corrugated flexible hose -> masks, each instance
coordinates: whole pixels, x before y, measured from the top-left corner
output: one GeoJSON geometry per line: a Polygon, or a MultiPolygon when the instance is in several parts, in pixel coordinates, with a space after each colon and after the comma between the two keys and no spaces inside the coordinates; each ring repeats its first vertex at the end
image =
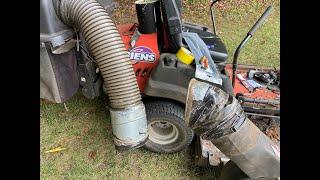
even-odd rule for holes
{"type": "MultiPolygon", "coordinates": [[[[114,134],[120,142],[117,143],[123,146],[136,146],[138,145],[132,142],[139,141],[144,141],[147,136],[147,130],[145,110],[142,102],[140,93],[134,73],[132,65],[120,35],[115,25],[104,8],[95,0],[56,0],[55,8],[60,19],[66,24],[77,29],[82,33],[92,55],[96,61],[104,81],[104,86],[110,101],[111,111],[111,118],[114,134]],[[128,123],[132,123],[135,119],[139,119],[137,123],[141,125],[128,126],[124,129],[120,124],[128,123]],[[129,133],[129,135],[121,131],[138,131],[129,133]],[[123,117],[124,109],[127,114],[123,117]],[[117,127],[114,125],[120,125],[117,127]],[[132,128],[138,128],[136,130],[132,128]]],[[[144,143],[139,143],[140,145],[144,143]]]]}

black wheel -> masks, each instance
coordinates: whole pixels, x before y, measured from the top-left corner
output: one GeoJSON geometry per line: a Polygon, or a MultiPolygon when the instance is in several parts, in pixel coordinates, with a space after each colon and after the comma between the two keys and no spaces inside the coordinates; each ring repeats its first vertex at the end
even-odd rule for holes
{"type": "Polygon", "coordinates": [[[184,110],[182,106],[174,102],[165,100],[156,100],[150,101],[150,100],[145,102],[146,112],[147,116],[149,137],[144,147],[149,150],[154,152],[163,153],[172,153],[180,151],[186,148],[191,142],[193,138],[193,132],[187,125],[184,120],[184,110]]]}

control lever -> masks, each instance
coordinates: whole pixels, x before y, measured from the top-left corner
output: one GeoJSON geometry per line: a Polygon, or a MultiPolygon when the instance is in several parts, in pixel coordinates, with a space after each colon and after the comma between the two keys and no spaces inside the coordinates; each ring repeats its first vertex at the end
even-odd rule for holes
{"type": "Polygon", "coordinates": [[[269,16],[273,9],[272,5],[271,7],[270,5],[261,16],[258,20],[253,26],[247,34],[246,36],[239,45],[236,50],[234,56],[233,60],[232,73],[232,84],[233,88],[235,84],[235,80],[237,68],[237,63],[238,57],[242,48],[245,46],[248,41],[261,26],[265,21],[268,16],[269,16]]]}

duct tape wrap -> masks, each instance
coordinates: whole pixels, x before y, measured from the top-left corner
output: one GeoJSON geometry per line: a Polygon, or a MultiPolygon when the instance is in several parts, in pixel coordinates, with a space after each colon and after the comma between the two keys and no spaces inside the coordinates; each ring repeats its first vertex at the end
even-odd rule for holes
{"type": "Polygon", "coordinates": [[[195,133],[201,134],[203,139],[208,140],[212,140],[231,133],[235,132],[243,123],[246,117],[244,112],[241,107],[240,103],[236,99],[225,92],[221,89],[212,85],[192,79],[190,82],[188,92],[186,106],[186,120],[195,133]]]}
{"type": "Polygon", "coordinates": [[[189,84],[186,106],[186,120],[188,124],[194,131],[197,134],[205,140],[209,140],[224,154],[234,162],[235,162],[238,167],[252,179],[264,177],[271,178],[280,177],[280,148],[272,141],[257,127],[247,118],[239,102],[234,97],[229,95],[219,88],[204,82],[192,79],[189,84]]]}
{"type": "Polygon", "coordinates": [[[114,140],[117,150],[127,150],[133,148],[137,148],[143,145],[147,138],[148,137],[147,132],[147,124],[145,110],[145,106],[141,103],[124,109],[110,109],[110,113],[112,126],[113,136],[114,134],[114,140]]]}

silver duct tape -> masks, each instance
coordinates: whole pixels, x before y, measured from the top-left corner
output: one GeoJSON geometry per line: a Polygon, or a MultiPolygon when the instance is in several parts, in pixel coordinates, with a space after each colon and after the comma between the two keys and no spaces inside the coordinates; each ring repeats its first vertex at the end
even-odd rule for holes
{"type": "Polygon", "coordinates": [[[224,154],[234,162],[244,172],[251,178],[255,179],[260,177],[269,178],[280,177],[280,148],[272,141],[257,127],[246,117],[240,103],[233,97],[229,95],[216,86],[207,83],[192,79],[189,84],[187,101],[186,102],[186,121],[196,134],[200,135],[205,140],[209,140],[224,154]]]}
{"type": "Polygon", "coordinates": [[[145,107],[143,103],[142,103],[122,109],[110,109],[111,122],[112,126],[113,135],[115,136],[115,144],[118,146],[136,146],[142,143],[146,140],[148,136],[147,129],[147,122],[145,110],[145,107]]]}

